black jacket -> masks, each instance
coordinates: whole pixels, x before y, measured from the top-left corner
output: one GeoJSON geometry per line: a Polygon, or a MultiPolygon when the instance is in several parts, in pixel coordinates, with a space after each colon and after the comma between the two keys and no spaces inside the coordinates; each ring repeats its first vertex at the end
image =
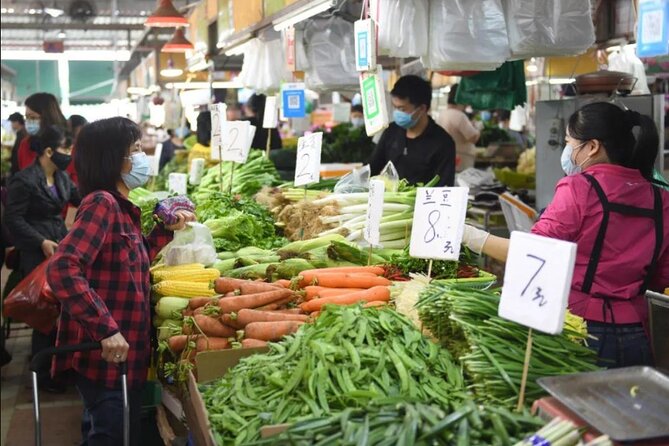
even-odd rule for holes
{"type": "Polygon", "coordinates": [[[262,127],[262,122],[256,117],[249,117],[244,119],[250,122],[250,124],[256,127],[256,129],[252,143],[250,148],[257,149],[266,150],[268,135],[268,131],[271,131],[270,150],[281,149],[282,147],[282,142],[278,128],[268,129],[262,127]]]}
{"type": "Polygon", "coordinates": [[[41,245],[44,240],[61,241],[67,233],[62,213],[68,203],[78,207],[81,200],[80,196],[74,184],[67,173],[62,171],[56,171],[54,175],[54,182],[58,191],[59,198],[54,197],[47,184],[45,175],[38,160],[30,166],[12,176],[8,186],[8,201],[5,210],[5,223],[12,237],[15,247],[19,250],[21,262],[20,266],[23,274],[27,274],[44,260],[41,245]]]}

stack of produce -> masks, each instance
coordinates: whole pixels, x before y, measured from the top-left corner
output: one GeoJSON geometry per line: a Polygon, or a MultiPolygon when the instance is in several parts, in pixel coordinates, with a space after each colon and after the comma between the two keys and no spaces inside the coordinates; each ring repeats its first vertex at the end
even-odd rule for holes
{"type": "MultiPolygon", "coordinates": [[[[512,405],[516,403],[520,386],[528,329],[516,323],[498,317],[499,295],[493,292],[477,290],[457,285],[432,283],[423,292],[417,305],[422,322],[463,364],[468,375],[472,381],[472,388],[479,400],[505,405],[512,405]]],[[[562,334],[554,336],[536,332],[533,335],[533,346],[526,391],[526,400],[529,403],[545,394],[536,381],[539,377],[569,374],[596,370],[596,354],[584,345],[587,334],[580,319],[571,315],[562,334]]]]}
{"type": "Polygon", "coordinates": [[[565,420],[557,416],[534,434],[515,444],[514,446],[530,446],[543,445],[566,446],[613,446],[613,443],[608,436],[603,435],[592,440],[587,443],[581,442],[581,429],[571,421],[565,420]]]}
{"type": "Polygon", "coordinates": [[[129,200],[138,207],[141,209],[141,219],[142,233],[146,235],[149,234],[155,225],[154,212],[155,207],[159,200],[154,193],[144,188],[139,187],[131,190],[129,193],[129,200]]]}
{"type": "Polygon", "coordinates": [[[378,405],[394,404],[400,402],[434,403],[445,407],[464,398],[464,384],[460,368],[454,364],[448,352],[427,339],[405,318],[388,308],[363,308],[359,306],[329,306],[313,324],[305,324],[294,334],[277,343],[269,343],[269,353],[254,355],[244,358],[221,379],[200,387],[217,444],[242,444],[259,438],[261,426],[293,422],[314,417],[327,417],[350,408],[366,409],[378,405]]]}

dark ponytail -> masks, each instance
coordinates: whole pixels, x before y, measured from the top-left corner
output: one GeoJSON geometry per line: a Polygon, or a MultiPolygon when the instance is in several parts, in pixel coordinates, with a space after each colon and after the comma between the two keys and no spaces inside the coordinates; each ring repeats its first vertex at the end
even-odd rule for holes
{"type": "Polygon", "coordinates": [[[653,165],[658,152],[659,138],[654,121],[649,117],[630,110],[623,110],[617,106],[607,102],[598,102],[586,105],[574,113],[569,119],[568,128],[570,136],[580,141],[597,140],[602,144],[611,163],[630,168],[637,168],[645,178],[652,178],[653,165]],[[633,132],[634,127],[639,127],[637,138],[633,132]]]}

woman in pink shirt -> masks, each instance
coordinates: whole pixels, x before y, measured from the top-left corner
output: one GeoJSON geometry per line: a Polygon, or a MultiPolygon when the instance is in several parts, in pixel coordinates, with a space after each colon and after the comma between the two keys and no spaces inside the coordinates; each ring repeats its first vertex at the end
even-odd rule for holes
{"type": "MultiPolygon", "coordinates": [[[[633,111],[625,111],[612,104],[603,102],[586,105],[571,116],[568,123],[565,147],[562,156],[562,166],[567,176],[557,184],[554,198],[532,229],[531,233],[577,243],[577,253],[569,300],[569,310],[587,320],[589,333],[596,338],[589,346],[598,352],[600,366],[615,367],[652,364],[652,355],[645,327],[648,317],[644,294],[647,289],[662,291],[669,286],[669,192],[652,185],[653,164],[658,152],[659,138],[654,122],[648,117],[633,111]],[[637,138],[632,132],[638,127],[637,138]]],[[[467,225],[462,244],[499,260],[506,261],[509,240],[494,236],[467,225]]]]}

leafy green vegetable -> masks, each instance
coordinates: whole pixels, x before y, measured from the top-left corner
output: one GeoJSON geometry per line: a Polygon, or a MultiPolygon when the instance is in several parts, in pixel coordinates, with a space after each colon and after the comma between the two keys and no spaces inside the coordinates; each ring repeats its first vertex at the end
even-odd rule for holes
{"type": "Polygon", "coordinates": [[[141,212],[141,219],[142,233],[146,235],[150,233],[155,226],[154,213],[155,208],[159,200],[157,198],[152,192],[140,187],[141,188],[136,188],[130,191],[129,198],[131,202],[140,208],[141,212]]]}
{"type": "MultiPolygon", "coordinates": [[[[441,279],[452,279],[458,277],[458,268],[461,263],[467,264],[471,264],[475,263],[470,250],[463,246],[460,255],[460,262],[452,261],[434,260],[432,264],[431,274],[431,278],[436,280],[441,279]]],[[[406,276],[410,273],[414,273],[427,274],[429,266],[429,260],[414,258],[409,255],[409,250],[407,247],[402,253],[391,257],[390,264],[395,267],[406,276]]]]}
{"type": "Polygon", "coordinates": [[[323,136],[322,161],[326,163],[341,163],[366,162],[370,158],[374,148],[374,144],[371,137],[367,136],[366,132],[364,127],[355,128],[349,123],[343,123],[334,127],[329,131],[324,131],[323,136]]]}

